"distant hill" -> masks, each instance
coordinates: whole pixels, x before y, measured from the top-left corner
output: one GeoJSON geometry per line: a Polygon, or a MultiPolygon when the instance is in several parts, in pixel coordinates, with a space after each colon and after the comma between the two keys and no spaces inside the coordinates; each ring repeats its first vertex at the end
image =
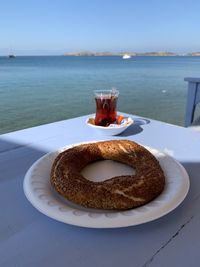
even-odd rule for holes
{"type": "Polygon", "coordinates": [[[186,54],[180,54],[172,52],[145,52],[141,53],[133,52],[113,52],[99,52],[85,51],[81,51],[79,52],[73,52],[65,53],[64,56],[122,56],[126,54],[132,56],[200,56],[200,52],[194,52],[186,54]]]}
{"type": "Polygon", "coordinates": [[[81,51],[79,52],[75,52],[65,53],[64,56],[124,56],[122,55],[127,54],[131,56],[177,56],[177,54],[170,52],[148,52],[144,53],[128,52],[120,52],[116,53],[110,52],[97,52],[85,51],[81,51]]]}
{"type": "Polygon", "coordinates": [[[110,56],[119,55],[118,53],[116,54],[117,53],[105,52],[97,52],[85,51],[81,51],[79,52],[75,52],[65,53],[64,56],[110,56]]]}
{"type": "Polygon", "coordinates": [[[200,56],[200,52],[191,52],[193,53],[189,53],[188,56],[200,56]]]}
{"type": "Polygon", "coordinates": [[[138,53],[135,55],[140,56],[177,56],[178,54],[171,52],[147,52],[145,53],[138,53]]]}

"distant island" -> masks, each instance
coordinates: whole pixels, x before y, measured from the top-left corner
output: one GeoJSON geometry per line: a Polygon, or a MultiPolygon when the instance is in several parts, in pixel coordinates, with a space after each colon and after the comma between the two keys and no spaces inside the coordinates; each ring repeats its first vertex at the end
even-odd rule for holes
{"type": "Polygon", "coordinates": [[[135,52],[126,52],[128,51],[122,52],[99,52],[85,51],[82,51],[78,52],[70,52],[64,53],[64,56],[122,56],[126,54],[126,55],[135,56],[172,56],[200,56],[200,52],[194,52],[182,54],[171,52],[145,52],[141,53],[135,52]]]}
{"type": "Polygon", "coordinates": [[[200,56],[200,52],[193,52],[191,53],[187,54],[190,56],[200,56]]]}

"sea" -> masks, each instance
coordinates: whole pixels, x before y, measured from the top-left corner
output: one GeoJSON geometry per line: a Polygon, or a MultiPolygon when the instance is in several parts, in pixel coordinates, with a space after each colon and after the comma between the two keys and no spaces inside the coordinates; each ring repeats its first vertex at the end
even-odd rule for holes
{"type": "Polygon", "coordinates": [[[0,134],[48,123],[67,119],[88,114],[95,112],[94,90],[117,88],[120,92],[118,102],[118,111],[134,114],[140,117],[146,117],[178,125],[184,125],[185,108],[187,95],[187,84],[184,80],[184,77],[200,77],[200,57],[189,57],[185,56],[173,57],[133,57],[129,59],[123,59],[119,56],[104,56],[100,57],[90,56],[86,57],[66,56],[17,56],[14,58],[0,57],[0,134]]]}

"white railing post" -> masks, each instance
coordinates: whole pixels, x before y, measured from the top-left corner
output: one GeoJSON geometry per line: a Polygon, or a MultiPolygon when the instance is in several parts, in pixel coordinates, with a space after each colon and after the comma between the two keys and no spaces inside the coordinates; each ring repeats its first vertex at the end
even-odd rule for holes
{"type": "Polygon", "coordinates": [[[186,106],[185,121],[185,127],[187,127],[191,125],[193,121],[194,117],[194,113],[196,104],[200,101],[200,78],[185,78],[184,80],[188,82],[188,89],[186,106]]]}

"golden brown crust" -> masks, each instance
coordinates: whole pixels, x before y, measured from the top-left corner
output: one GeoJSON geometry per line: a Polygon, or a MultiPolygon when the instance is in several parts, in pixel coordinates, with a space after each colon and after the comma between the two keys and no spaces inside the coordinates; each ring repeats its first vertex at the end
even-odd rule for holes
{"type": "Polygon", "coordinates": [[[137,207],[147,203],[159,195],[163,191],[165,183],[165,177],[157,159],[145,148],[134,142],[126,140],[112,140],[110,141],[98,142],[94,143],[78,145],[63,152],[58,155],[53,164],[51,172],[51,183],[57,192],[69,200],[86,207],[104,209],[117,209],[122,210],[137,207]],[[91,182],[81,175],[81,170],[88,164],[94,161],[108,159],[124,163],[134,168],[136,172],[135,175],[114,177],[108,180],[101,182],[91,182]]]}

